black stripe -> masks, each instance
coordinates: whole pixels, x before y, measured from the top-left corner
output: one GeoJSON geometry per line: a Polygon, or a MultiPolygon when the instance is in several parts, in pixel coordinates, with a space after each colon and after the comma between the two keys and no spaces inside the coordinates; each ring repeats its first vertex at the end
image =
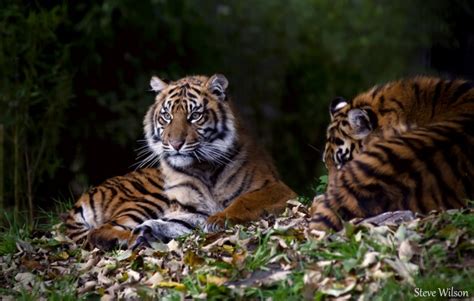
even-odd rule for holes
{"type": "Polygon", "coordinates": [[[218,104],[218,109],[221,116],[222,131],[226,131],[228,130],[227,125],[227,113],[224,108],[224,106],[220,101],[218,104]]]}
{"type": "MultiPolygon", "coordinates": [[[[419,150],[420,145],[425,141],[417,141],[418,145],[413,145],[414,140],[418,140],[414,137],[414,139],[403,139],[404,145],[407,148],[414,154],[414,158],[409,167],[409,170],[407,170],[407,175],[412,179],[415,184],[414,186],[415,190],[415,198],[411,200],[417,205],[418,211],[425,213],[429,211],[428,210],[423,201],[423,186],[424,188],[423,176],[413,167],[413,163],[418,161],[423,162],[422,158],[417,155],[423,154],[423,150],[419,150]]],[[[397,187],[402,187],[403,184],[397,181],[395,181],[394,186],[397,187]]],[[[409,204],[404,204],[405,208],[400,209],[409,209],[415,211],[409,204]]],[[[408,160],[406,161],[408,168],[408,160]]],[[[404,190],[407,192],[410,190],[404,190]]]]}
{"type": "Polygon", "coordinates": [[[182,183],[168,187],[166,187],[166,189],[167,191],[172,189],[181,188],[185,188],[191,190],[197,194],[198,194],[201,199],[205,199],[205,197],[204,195],[197,186],[192,183],[188,182],[184,182],[186,183],[182,183]]]}
{"type": "MultiPolygon", "coordinates": [[[[378,213],[378,205],[384,211],[388,210],[391,202],[387,197],[387,190],[379,183],[377,183],[380,178],[382,182],[388,185],[394,185],[398,184],[390,176],[376,172],[373,167],[359,160],[355,160],[354,163],[347,167],[346,169],[349,174],[356,182],[356,187],[352,188],[344,187],[349,190],[350,190],[352,194],[356,196],[356,201],[364,212],[365,210],[365,215],[373,215],[378,213]],[[356,175],[353,169],[353,165],[355,165],[354,169],[361,171],[365,175],[362,182],[356,175]],[[367,178],[374,179],[376,183],[368,183],[367,178]]],[[[344,186],[348,186],[349,184],[345,178],[343,178],[343,182],[344,186]]],[[[402,186],[401,190],[403,190],[402,186]]]]}
{"type": "Polygon", "coordinates": [[[164,219],[165,221],[170,222],[176,223],[181,225],[191,230],[192,230],[196,227],[192,225],[187,222],[183,221],[184,220],[174,219],[164,219]]]}
{"type": "Polygon", "coordinates": [[[116,178],[111,178],[113,179],[110,179],[113,184],[118,187],[120,191],[128,197],[132,198],[136,196],[135,195],[134,192],[126,187],[121,181],[116,178]]]}
{"type": "Polygon", "coordinates": [[[110,206],[114,203],[116,204],[116,202],[113,202],[113,200],[117,194],[117,189],[116,191],[115,187],[106,187],[104,184],[102,187],[110,192],[110,197],[107,197],[109,198],[103,200],[103,211],[104,215],[109,210],[110,206]]]}
{"type": "Polygon", "coordinates": [[[169,206],[170,202],[169,197],[168,199],[165,195],[158,193],[149,193],[148,195],[165,203],[169,206]]]}
{"type": "MultiPolygon", "coordinates": [[[[429,173],[435,178],[437,186],[440,188],[441,199],[446,208],[452,207],[447,203],[445,201],[448,196],[454,199],[456,198],[456,194],[453,190],[444,180],[443,176],[438,167],[438,165],[433,159],[437,151],[436,147],[434,148],[428,147],[423,148],[423,158],[418,158],[420,161],[425,163],[425,166],[429,173]]],[[[410,142],[408,139],[407,146],[410,142]]]]}
{"type": "Polygon", "coordinates": [[[227,205],[237,197],[242,194],[242,193],[244,190],[244,186],[247,186],[249,175],[248,170],[244,175],[242,181],[240,185],[236,185],[234,186],[238,187],[230,196],[223,201],[224,206],[227,207],[227,205]]]}
{"type": "Polygon", "coordinates": [[[133,204],[132,206],[134,207],[127,207],[123,208],[116,213],[115,215],[118,216],[128,212],[132,213],[133,212],[140,214],[142,217],[146,217],[147,216],[146,211],[140,208],[135,202],[135,200],[129,202],[133,204]]]}
{"type": "Polygon", "coordinates": [[[220,131],[217,131],[214,136],[213,136],[209,138],[209,142],[214,142],[216,140],[224,140],[226,137],[228,133],[228,130],[224,130],[220,131]]]}
{"type": "Polygon", "coordinates": [[[403,103],[395,98],[390,98],[390,101],[396,104],[400,109],[400,110],[404,111],[405,109],[403,103]]]}
{"type": "Polygon", "coordinates": [[[349,209],[343,206],[345,204],[341,204],[343,205],[339,208],[338,212],[342,220],[349,220],[357,216],[349,209]]]}
{"type": "MultiPolygon", "coordinates": [[[[196,178],[202,182],[205,183],[207,182],[207,179],[203,178],[202,177],[200,174],[196,173],[194,173],[192,169],[188,168],[183,168],[170,165],[169,164],[169,168],[170,168],[177,172],[182,173],[190,177],[196,178]]],[[[170,188],[168,187],[166,187],[165,190],[165,191],[170,188]]]]}
{"type": "MultiPolygon", "coordinates": [[[[129,211],[128,212],[122,215],[118,216],[119,217],[127,217],[133,220],[135,223],[140,224],[144,222],[144,219],[140,217],[135,215],[130,212],[131,211],[129,207],[128,210],[124,210],[124,212],[127,211],[129,211]]],[[[133,211],[135,211],[134,209],[133,211]]]]}
{"type": "Polygon", "coordinates": [[[198,210],[194,207],[191,205],[185,205],[179,202],[178,200],[174,199],[171,201],[175,204],[176,204],[186,211],[190,213],[196,214],[204,216],[208,216],[211,215],[207,212],[202,211],[198,210]]]}
{"type": "Polygon", "coordinates": [[[96,192],[96,190],[94,187],[89,193],[89,204],[91,209],[93,213],[93,220],[96,221],[98,220],[95,206],[95,201],[94,196],[96,192]]]}
{"type": "MultiPolygon", "coordinates": [[[[349,197],[352,198],[358,205],[358,206],[362,212],[363,216],[369,216],[371,211],[370,204],[371,203],[370,199],[366,199],[358,190],[353,188],[347,177],[342,177],[341,179],[342,183],[341,184],[341,189],[337,192],[341,193],[343,189],[345,193],[349,194],[348,198],[349,197]]],[[[354,176],[353,172],[349,167],[344,170],[352,176],[354,176]]],[[[358,179],[354,178],[353,179],[357,181],[357,180],[358,179]]],[[[355,183],[358,184],[360,183],[355,183]]]]}
{"type": "Polygon", "coordinates": [[[243,189],[244,187],[244,192],[247,192],[250,187],[253,183],[253,180],[256,173],[255,172],[256,167],[254,167],[250,172],[250,177],[246,180],[244,180],[244,184],[242,184],[243,189]]]}
{"type": "Polygon", "coordinates": [[[80,229],[88,229],[88,228],[84,223],[76,222],[73,224],[67,223],[65,224],[66,228],[71,229],[79,230],[80,229]]]}
{"type": "Polygon", "coordinates": [[[328,227],[329,228],[336,231],[339,230],[339,227],[338,227],[326,216],[321,213],[317,213],[317,216],[313,217],[310,222],[317,223],[321,223],[328,227]]]}
{"type": "MultiPolygon", "coordinates": [[[[394,170],[395,174],[409,173],[412,169],[412,161],[407,159],[403,159],[393,152],[393,150],[385,145],[377,143],[373,146],[378,149],[382,152],[387,156],[387,162],[389,162],[394,170]]],[[[398,186],[403,196],[402,203],[404,208],[409,208],[409,201],[410,189],[405,185],[399,182],[391,182],[396,184],[391,184],[398,186]]],[[[389,181],[388,177],[385,181],[389,181]]]]}
{"type": "Polygon", "coordinates": [[[143,195],[148,195],[150,192],[144,187],[142,183],[137,180],[139,179],[134,179],[136,180],[129,180],[128,182],[139,192],[143,195]]]}
{"type": "Polygon", "coordinates": [[[172,90],[169,95],[168,98],[169,99],[176,97],[181,91],[176,90],[172,90]]]}
{"type": "MultiPolygon", "coordinates": [[[[144,210],[146,216],[150,219],[157,219],[159,216],[156,211],[142,204],[137,203],[142,200],[137,200],[136,205],[137,206],[143,210],[144,210]]],[[[163,213],[163,210],[160,210],[160,213],[163,213]]]]}
{"type": "MultiPolygon", "coordinates": [[[[164,212],[163,208],[157,203],[150,201],[144,198],[140,198],[135,201],[137,203],[144,203],[149,205],[156,209],[156,211],[158,211],[163,214],[164,212]]],[[[169,203],[166,204],[169,205],[169,203]]]]}
{"type": "MultiPolygon", "coordinates": [[[[465,147],[469,144],[468,138],[462,133],[458,132],[458,129],[452,129],[452,131],[446,134],[450,138],[436,143],[436,148],[443,157],[443,161],[447,164],[453,175],[455,179],[461,180],[465,194],[470,197],[472,194],[472,184],[468,177],[464,175],[459,171],[458,166],[468,166],[465,161],[470,161],[472,157],[472,152],[473,151],[469,152],[469,147],[465,147]],[[462,154],[467,155],[462,160],[459,155],[455,155],[454,147],[458,147],[462,154]]],[[[457,201],[460,206],[464,206],[464,203],[460,201],[459,197],[457,197],[453,200],[457,201]]],[[[443,174],[445,173],[443,168],[443,174]]]]}
{"type": "Polygon", "coordinates": [[[436,106],[438,102],[440,95],[442,86],[444,83],[444,81],[443,80],[439,80],[435,87],[435,90],[433,98],[431,100],[431,119],[433,119],[435,112],[436,106]]]}
{"type": "Polygon", "coordinates": [[[198,98],[198,95],[194,94],[191,90],[188,90],[186,94],[186,96],[190,99],[187,101],[192,102],[193,102],[194,105],[196,105],[196,101],[193,101],[198,98]]]}
{"type": "Polygon", "coordinates": [[[385,164],[389,162],[380,154],[380,153],[368,150],[369,151],[364,151],[363,154],[368,156],[372,158],[374,158],[382,164],[385,164]]]}
{"type": "Polygon", "coordinates": [[[114,226],[116,226],[128,231],[132,229],[131,228],[124,225],[120,224],[119,223],[115,221],[111,221],[110,224],[114,226]]]}
{"type": "Polygon", "coordinates": [[[469,91],[474,88],[474,82],[466,81],[468,82],[465,82],[459,86],[457,88],[452,97],[452,99],[453,103],[454,103],[465,94],[469,91]]]}
{"type": "Polygon", "coordinates": [[[74,210],[74,214],[82,213],[83,210],[81,205],[77,205],[72,209],[74,210]]]}
{"type": "Polygon", "coordinates": [[[414,82],[412,86],[412,87],[414,91],[416,103],[418,106],[420,99],[420,88],[417,82],[414,82]]]}
{"type": "Polygon", "coordinates": [[[71,233],[69,235],[71,239],[75,240],[74,237],[77,237],[82,235],[88,232],[89,230],[90,229],[85,229],[82,231],[71,233]]]}
{"type": "Polygon", "coordinates": [[[384,108],[385,100],[385,98],[382,94],[379,99],[379,106],[382,110],[384,108]]]}

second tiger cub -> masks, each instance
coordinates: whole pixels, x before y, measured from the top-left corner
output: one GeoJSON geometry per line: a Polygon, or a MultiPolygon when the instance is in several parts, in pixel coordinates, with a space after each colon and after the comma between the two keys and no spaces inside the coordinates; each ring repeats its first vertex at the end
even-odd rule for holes
{"type": "Polygon", "coordinates": [[[331,122],[328,128],[324,160],[328,169],[329,185],[327,192],[315,199],[312,208],[313,217],[311,227],[317,229],[338,229],[342,227],[341,219],[349,219],[355,217],[370,217],[387,211],[406,210],[425,213],[434,209],[439,210],[466,206],[466,199],[474,198],[474,83],[462,80],[446,80],[429,77],[417,77],[412,79],[399,80],[375,87],[359,95],[350,101],[338,98],[333,101],[330,108],[331,122]]]}

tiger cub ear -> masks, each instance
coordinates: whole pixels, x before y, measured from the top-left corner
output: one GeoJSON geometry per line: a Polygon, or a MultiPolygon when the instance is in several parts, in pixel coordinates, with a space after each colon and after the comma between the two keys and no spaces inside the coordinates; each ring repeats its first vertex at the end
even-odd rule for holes
{"type": "Polygon", "coordinates": [[[209,91],[217,97],[220,101],[222,101],[226,99],[226,95],[225,93],[228,86],[228,81],[226,77],[224,75],[220,74],[214,74],[214,75],[210,77],[206,84],[207,87],[209,91]]]}
{"type": "Polygon", "coordinates": [[[151,90],[157,93],[159,93],[169,85],[165,83],[165,82],[156,76],[152,76],[152,77],[150,80],[150,82],[151,90]]]}
{"type": "Polygon", "coordinates": [[[377,117],[373,111],[369,108],[361,109],[357,108],[355,109],[351,109],[348,113],[348,121],[353,130],[354,134],[354,138],[359,140],[364,138],[372,132],[377,126],[377,117]]]}
{"type": "Polygon", "coordinates": [[[330,106],[330,114],[331,118],[333,118],[335,113],[350,103],[344,98],[342,97],[337,97],[331,101],[330,106]]]}

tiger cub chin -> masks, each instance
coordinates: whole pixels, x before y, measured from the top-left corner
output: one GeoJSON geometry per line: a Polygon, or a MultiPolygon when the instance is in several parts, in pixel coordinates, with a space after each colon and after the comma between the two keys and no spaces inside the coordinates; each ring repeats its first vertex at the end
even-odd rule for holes
{"type": "Polygon", "coordinates": [[[68,234],[75,241],[85,240],[88,244],[104,249],[109,249],[119,245],[133,246],[144,245],[156,240],[168,241],[198,228],[213,232],[228,223],[242,223],[259,219],[268,213],[277,214],[285,208],[287,200],[297,195],[280,180],[271,160],[260,147],[245,132],[227,94],[228,81],[223,75],[217,74],[210,77],[202,76],[189,76],[168,84],[156,77],[152,77],[150,84],[156,95],[155,102],[149,109],[144,119],[144,130],[150,154],[146,161],[159,161],[159,167],[139,170],[120,177],[111,178],[83,195],[69,213],[65,222],[68,234]]]}
{"type": "Polygon", "coordinates": [[[328,170],[329,184],[326,193],[316,197],[311,208],[312,216],[311,227],[315,229],[340,229],[342,225],[341,221],[357,217],[370,217],[387,211],[406,210],[424,213],[434,210],[441,210],[466,206],[466,199],[473,199],[474,168],[474,83],[462,80],[446,80],[429,77],[418,77],[388,83],[375,87],[349,101],[338,97],[331,103],[330,110],[331,120],[327,132],[327,140],[323,157],[328,170]]]}

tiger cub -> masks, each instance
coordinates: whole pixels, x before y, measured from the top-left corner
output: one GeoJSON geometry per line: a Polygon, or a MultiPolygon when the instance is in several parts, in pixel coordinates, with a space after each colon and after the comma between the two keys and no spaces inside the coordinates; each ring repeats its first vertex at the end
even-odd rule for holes
{"type": "Polygon", "coordinates": [[[267,213],[277,214],[285,208],[287,200],[297,195],[280,180],[271,160],[257,143],[251,139],[244,129],[227,94],[228,81],[223,75],[217,74],[210,77],[202,76],[189,76],[168,84],[153,76],[149,84],[156,95],[155,102],[149,109],[144,119],[144,130],[151,157],[146,160],[159,160],[159,167],[136,171],[125,176],[110,179],[80,198],[65,224],[74,240],[86,237],[90,244],[106,249],[122,243],[134,247],[147,244],[155,240],[168,241],[198,228],[213,232],[228,223],[242,223],[262,218],[267,213]]]}
{"type": "Polygon", "coordinates": [[[329,183],[326,193],[316,197],[311,208],[312,215],[311,228],[316,229],[340,229],[342,225],[341,218],[345,220],[357,217],[371,217],[387,211],[406,210],[425,213],[434,209],[440,210],[465,206],[467,199],[473,199],[474,168],[474,83],[462,80],[446,80],[429,77],[418,77],[411,79],[401,80],[374,87],[370,90],[357,96],[351,102],[337,97],[330,105],[331,121],[327,131],[327,139],[323,159],[328,169],[329,183]]]}

